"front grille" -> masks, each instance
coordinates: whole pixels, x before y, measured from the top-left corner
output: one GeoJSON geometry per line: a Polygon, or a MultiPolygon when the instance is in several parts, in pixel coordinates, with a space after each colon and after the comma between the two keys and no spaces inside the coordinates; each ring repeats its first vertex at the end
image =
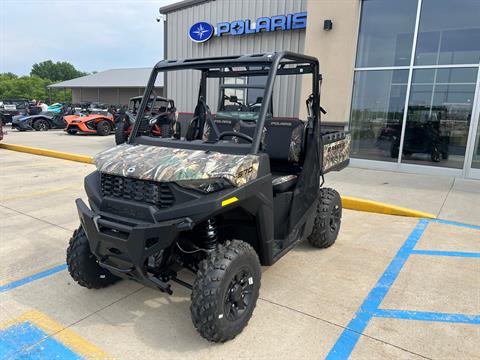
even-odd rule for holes
{"type": "Polygon", "coordinates": [[[151,204],[160,208],[164,208],[172,206],[175,200],[172,192],[167,183],[157,183],[150,181],[129,178],[101,173],[101,183],[102,195],[117,198],[151,204]]]}

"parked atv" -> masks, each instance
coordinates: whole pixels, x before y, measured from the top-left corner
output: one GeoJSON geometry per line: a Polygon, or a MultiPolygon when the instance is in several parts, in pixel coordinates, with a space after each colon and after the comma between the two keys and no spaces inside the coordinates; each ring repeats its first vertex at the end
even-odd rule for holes
{"type": "MultiPolygon", "coordinates": [[[[74,280],[83,287],[98,289],[113,284],[123,277],[167,293],[172,294],[171,282],[175,282],[192,290],[190,307],[193,324],[203,338],[216,342],[223,342],[235,338],[247,324],[258,300],[261,277],[261,265],[271,266],[304,238],[314,247],[326,248],[334,244],[339,232],[342,213],[340,195],[335,190],[322,187],[324,174],[332,170],[340,170],[348,165],[351,137],[346,131],[320,133],[320,76],[318,59],[309,56],[287,52],[199,59],[160,61],[153,69],[128,142],[100,153],[95,159],[97,170],[85,178],[85,185],[89,206],[81,199],[76,200],[81,225],[73,234],[67,252],[68,269],[74,280]],[[200,73],[199,94],[195,110],[184,138],[152,136],[152,123],[145,116],[157,76],[169,71],[195,71],[200,73]],[[278,76],[301,76],[306,74],[312,78],[311,94],[306,101],[309,117],[305,120],[275,116],[275,104],[271,105],[275,81],[278,76]],[[242,105],[234,109],[225,107],[214,116],[206,102],[207,85],[216,83],[222,94],[222,84],[244,94],[242,105]],[[247,85],[240,88],[224,84],[225,77],[245,80],[247,85]],[[197,276],[193,283],[187,282],[183,276],[186,269],[197,276]],[[258,80],[267,79],[264,85],[248,85],[253,76],[258,80]],[[256,99],[260,102],[259,106],[247,106],[256,99]]],[[[240,102],[240,96],[227,93],[229,100],[240,102]]]]}
{"type": "MultiPolygon", "coordinates": [[[[150,126],[152,131],[152,135],[156,136],[171,137],[175,131],[180,131],[175,129],[176,119],[175,113],[176,111],[173,100],[157,96],[152,96],[148,104],[145,116],[153,123],[150,126]]],[[[126,142],[132,130],[135,120],[142,98],[141,96],[130,98],[128,108],[124,113],[117,117],[115,132],[115,141],[117,145],[121,144],[126,142]]]]}
{"type": "Polygon", "coordinates": [[[110,111],[110,109],[107,105],[91,104],[89,108],[86,109],[78,115],[65,117],[64,118],[67,124],[64,130],[69,134],[72,135],[79,133],[84,133],[97,134],[101,136],[106,136],[112,133],[115,128],[114,115],[110,111]]]}

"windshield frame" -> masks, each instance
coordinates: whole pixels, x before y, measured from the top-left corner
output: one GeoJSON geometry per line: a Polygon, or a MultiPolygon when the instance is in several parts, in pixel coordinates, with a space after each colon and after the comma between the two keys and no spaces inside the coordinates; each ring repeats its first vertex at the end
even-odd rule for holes
{"type": "MultiPolygon", "coordinates": [[[[260,147],[263,130],[272,97],[275,78],[279,75],[301,75],[312,74],[312,86],[313,104],[310,116],[313,120],[313,131],[318,137],[320,102],[320,84],[321,78],[319,70],[319,63],[316,58],[301,54],[284,51],[285,52],[220,57],[197,59],[167,60],[160,61],[152,70],[142,100],[140,107],[137,113],[134,127],[127,143],[134,144],[139,136],[140,121],[144,116],[148,101],[153,91],[157,77],[161,73],[165,74],[170,71],[185,70],[197,70],[201,72],[200,85],[198,101],[205,101],[206,95],[206,78],[218,78],[250,76],[268,76],[264,88],[263,100],[259,113],[256,127],[252,137],[252,141],[248,154],[258,154],[260,147]],[[246,70],[234,70],[243,68],[246,70]]],[[[211,126],[215,131],[216,126],[210,115],[206,120],[212,122],[211,126]]],[[[205,142],[205,149],[209,149],[209,144],[205,142]]]]}

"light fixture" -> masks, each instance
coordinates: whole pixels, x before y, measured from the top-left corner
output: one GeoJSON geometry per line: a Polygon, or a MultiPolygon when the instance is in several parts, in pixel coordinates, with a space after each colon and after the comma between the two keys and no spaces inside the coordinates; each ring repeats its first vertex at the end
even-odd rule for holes
{"type": "Polygon", "coordinates": [[[333,24],[332,20],[328,19],[326,20],[324,20],[324,24],[323,29],[326,31],[328,31],[332,29],[333,28],[333,24]]]}

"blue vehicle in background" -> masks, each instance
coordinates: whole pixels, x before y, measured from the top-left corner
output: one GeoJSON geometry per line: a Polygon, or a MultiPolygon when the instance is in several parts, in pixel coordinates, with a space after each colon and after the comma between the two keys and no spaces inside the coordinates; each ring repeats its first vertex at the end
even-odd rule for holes
{"type": "Polygon", "coordinates": [[[16,129],[19,131],[27,131],[31,130],[40,131],[46,131],[50,129],[64,129],[66,126],[66,122],[63,117],[66,115],[70,115],[74,113],[74,109],[69,106],[61,104],[54,104],[49,106],[47,112],[43,112],[33,115],[27,113],[14,116],[12,120],[12,129],[16,129]]]}

